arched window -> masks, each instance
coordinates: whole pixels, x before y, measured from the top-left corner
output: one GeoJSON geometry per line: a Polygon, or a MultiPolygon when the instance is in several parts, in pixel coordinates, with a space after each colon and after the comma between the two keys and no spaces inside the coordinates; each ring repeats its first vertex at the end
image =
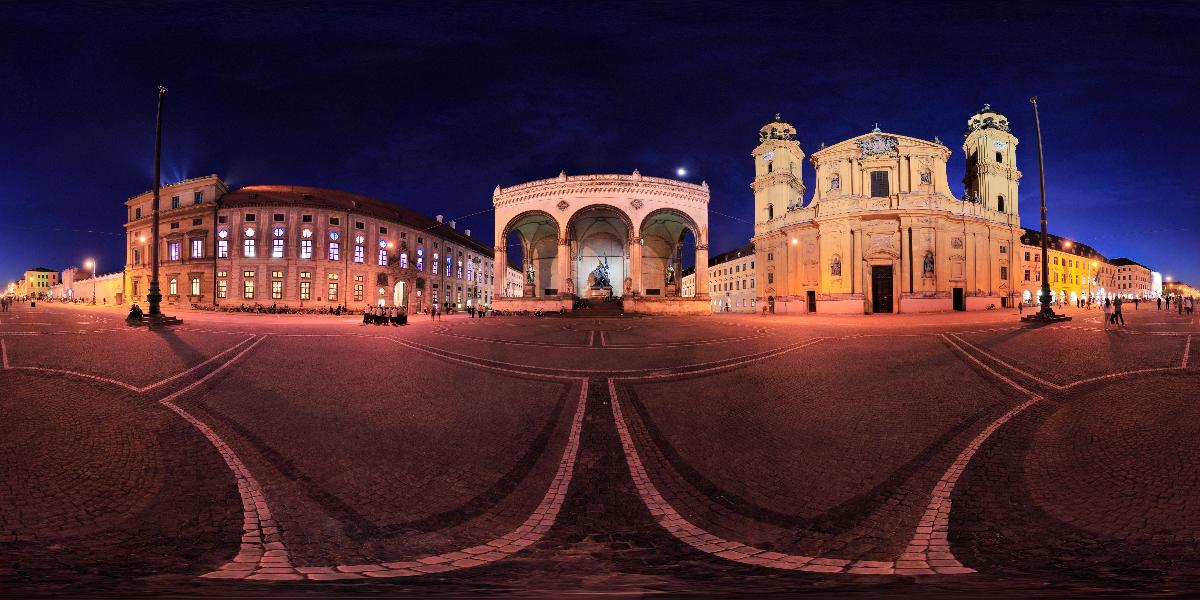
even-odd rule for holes
{"type": "Polygon", "coordinates": [[[424,252],[422,247],[418,247],[416,251],[416,268],[418,272],[423,272],[424,266],[424,252]]]}
{"type": "Polygon", "coordinates": [[[1001,212],[1005,212],[1005,199],[1003,195],[999,195],[997,202],[997,210],[1001,212]]]}
{"type": "Polygon", "coordinates": [[[773,218],[773,204],[769,204],[767,208],[767,216],[768,220],[774,219],[773,218]]]}
{"type": "Polygon", "coordinates": [[[1003,157],[1001,152],[996,152],[995,155],[995,162],[999,163],[1003,163],[1003,157]]]}

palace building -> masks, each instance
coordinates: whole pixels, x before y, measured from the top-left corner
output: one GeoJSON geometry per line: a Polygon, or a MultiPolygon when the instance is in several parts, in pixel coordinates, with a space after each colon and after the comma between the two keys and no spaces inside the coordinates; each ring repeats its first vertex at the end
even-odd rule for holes
{"type": "MultiPolygon", "coordinates": [[[[491,304],[496,279],[490,248],[441,218],[431,218],[393,203],[346,192],[312,187],[268,185],[244,187],[231,192],[216,174],[182,181],[160,189],[160,288],[166,305],[274,305],[299,308],[372,305],[405,307],[414,312],[433,306],[460,308],[491,304]]],[[[151,191],[127,199],[127,258],[124,287],[134,301],[145,299],[150,283],[151,191]]]]}
{"type": "MultiPolygon", "coordinates": [[[[757,306],[755,272],[755,253],[753,244],[747,244],[710,258],[708,265],[708,293],[712,312],[754,312],[757,306]]],[[[693,266],[684,272],[683,285],[683,296],[694,297],[696,293],[695,270],[693,266]]]]}

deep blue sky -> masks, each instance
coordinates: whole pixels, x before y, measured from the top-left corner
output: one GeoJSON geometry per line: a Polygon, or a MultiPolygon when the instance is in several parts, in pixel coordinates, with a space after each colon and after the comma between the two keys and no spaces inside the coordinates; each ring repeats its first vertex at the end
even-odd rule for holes
{"type": "MultiPolygon", "coordinates": [[[[551,4],[517,3],[158,3],[142,5],[34,2],[0,3],[0,282],[14,279],[31,266],[61,269],[98,255],[102,273],[122,268],[123,200],[151,187],[155,87],[168,86],[163,182],[216,172],[232,186],[279,183],[323,186],[364,193],[453,218],[489,210],[493,187],[567,173],[610,172],[670,176],[681,166],[711,185],[712,254],[743,244],[752,232],[751,159],[757,129],[777,111],[796,126],[805,152],[866,132],[877,122],[884,131],[945,140],[954,152],[948,174],[957,195],[961,190],[964,121],[986,101],[1008,115],[1019,138],[1022,224],[1038,227],[1037,151],[1028,96],[1041,98],[1051,232],[1092,244],[1109,257],[1128,256],[1176,278],[1200,282],[1200,195],[1191,162],[1200,137],[1200,53],[1196,48],[1200,11],[1195,3],[954,2],[724,3],[551,4]]],[[[485,212],[459,221],[490,242],[493,216],[485,212]]]]}

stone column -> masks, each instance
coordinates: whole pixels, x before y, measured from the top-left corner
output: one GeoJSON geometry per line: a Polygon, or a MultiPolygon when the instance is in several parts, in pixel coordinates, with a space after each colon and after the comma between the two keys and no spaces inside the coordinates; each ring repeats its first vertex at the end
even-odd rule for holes
{"type": "Polygon", "coordinates": [[[493,301],[498,298],[505,297],[505,285],[507,274],[507,263],[506,248],[503,246],[494,247],[493,276],[493,301]]]}
{"type": "Polygon", "coordinates": [[[635,237],[628,241],[630,261],[630,272],[629,276],[632,281],[632,290],[624,290],[624,294],[630,294],[636,291],[640,296],[644,291],[642,277],[642,256],[643,248],[641,238],[635,237]]]}
{"type": "Polygon", "coordinates": [[[709,299],[708,286],[708,245],[697,243],[695,253],[695,271],[696,299],[709,299]]]}
{"type": "MultiPolygon", "coordinates": [[[[571,266],[572,261],[569,240],[565,235],[558,237],[557,242],[556,266],[558,271],[556,285],[559,294],[565,294],[570,289],[567,283],[571,276],[572,271],[571,266]]],[[[577,289],[575,293],[579,293],[577,289]]]]}

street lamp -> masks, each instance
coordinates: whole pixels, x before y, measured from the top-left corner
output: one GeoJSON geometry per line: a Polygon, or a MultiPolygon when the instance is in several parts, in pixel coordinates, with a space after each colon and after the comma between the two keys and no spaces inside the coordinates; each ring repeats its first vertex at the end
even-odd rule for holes
{"type": "Polygon", "coordinates": [[[88,258],[84,263],[85,267],[91,271],[92,275],[91,280],[92,278],[93,293],[92,304],[95,305],[96,303],[96,260],[88,258]]]}
{"type": "Polygon", "coordinates": [[[1067,320],[1070,318],[1055,314],[1051,307],[1051,295],[1049,282],[1047,216],[1044,163],[1040,122],[1036,96],[1030,98],[1034,115],[1039,164],[1041,207],[1041,275],[1042,279],[1039,297],[1041,308],[1035,318],[1047,321],[1067,320]]]}

